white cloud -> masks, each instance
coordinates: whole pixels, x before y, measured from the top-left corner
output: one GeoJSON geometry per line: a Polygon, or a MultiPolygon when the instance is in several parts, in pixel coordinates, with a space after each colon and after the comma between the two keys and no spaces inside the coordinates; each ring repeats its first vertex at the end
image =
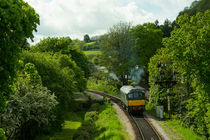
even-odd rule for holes
{"type": "Polygon", "coordinates": [[[38,28],[38,33],[35,33],[36,41],[41,37],[54,36],[69,36],[72,38],[78,38],[82,39],[85,33],[91,35],[89,36],[105,33],[109,27],[121,21],[130,22],[134,24],[141,24],[145,22],[154,22],[155,19],[162,21],[167,18],[175,18],[179,11],[183,9],[185,6],[190,4],[193,0],[154,0],[150,1],[146,0],[25,0],[33,7],[40,16],[40,25],[38,28]],[[158,10],[159,7],[160,14],[157,12],[155,12],[151,9],[158,10]]]}

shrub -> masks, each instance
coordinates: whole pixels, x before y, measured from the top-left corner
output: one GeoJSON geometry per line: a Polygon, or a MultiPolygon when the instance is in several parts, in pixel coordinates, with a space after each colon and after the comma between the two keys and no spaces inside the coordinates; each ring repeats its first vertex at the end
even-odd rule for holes
{"type": "Polygon", "coordinates": [[[90,136],[88,132],[83,130],[82,130],[75,132],[73,138],[73,140],[90,140],[90,136]]]}
{"type": "Polygon", "coordinates": [[[98,119],[98,112],[94,111],[89,111],[91,112],[86,112],[84,120],[87,122],[91,122],[92,123],[98,119]]]}
{"type": "Polygon", "coordinates": [[[2,140],[6,140],[5,133],[1,127],[0,129],[0,139],[2,140]]]}
{"type": "Polygon", "coordinates": [[[6,136],[10,139],[33,139],[37,134],[41,133],[44,128],[50,126],[52,122],[56,120],[56,115],[54,111],[55,108],[58,103],[55,96],[45,87],[41,86],[41,80],[33,64],[26,64],[24,71],[20,75],[15,86],[14,90],[15,94],[11,96],[7,102],[7,106],[4,112],[1,117],[1,127],[5,130],[6,136]]]}

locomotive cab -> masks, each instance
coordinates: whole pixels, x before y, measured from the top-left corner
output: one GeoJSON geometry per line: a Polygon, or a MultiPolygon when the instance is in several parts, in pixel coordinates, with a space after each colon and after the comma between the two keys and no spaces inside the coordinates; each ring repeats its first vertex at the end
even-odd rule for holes
{"type": "Polygon", "coordinates": [[[137,90],[132,92],[128,94],[127,93],[128,107],[128,111],[144,111],[145,109],[145,93],[141,91],[137,90]]]}
{"type": "Polygon", "coordinates": [[[147,91],[143,88],[139,87],[126,86],[123,86],[120,90],[121,98],[124,103],[126,106],[129,112],[143,112],[145,109],[145,91],[147,91]]]}

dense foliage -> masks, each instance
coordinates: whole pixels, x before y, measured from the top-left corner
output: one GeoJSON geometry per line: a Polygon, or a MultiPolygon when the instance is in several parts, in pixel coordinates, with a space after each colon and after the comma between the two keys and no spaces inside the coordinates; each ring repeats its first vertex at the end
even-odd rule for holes
{"type": "Polygon", "coordinates": [[[210,9],[210,1],[208,0],[196,0],[189,6],[191,7],[185,7],[183,11],[181,11],[177,17],[177,18],[181,15],[188,14],[189,16],[196,15],[197,12],[204,12],[209,9],[210,9]]]}
{"type": "Polygon", "coordinates": [[[86,112],[84,116],[84,120],[82,125],[74,134],[73,139],[76,140],[90,140],[94,139],[95,140],[108,139],[119,140],[117,139],[124,140],[128,140],[129,138],[129,136],[126,131],[118,117],[116,113],[114,108],[109,104],[105,103],[106,104],[93,103],[95,104],[92,104],[88,111],[89,112],[86,112]]]}
{"type": "Polygon", "coordinates": [[[33,53],[26,51],[23,54],[23,59],[25,63],[29,62],[35,64],[39,73],[42,78],[42,82],[44,86],[45,86],[50,90],[54,92],[57,97],[60,104],[63,108],[63,109],[67,109],[71,98],[74,92],[78,91],[82,91],[85,89],[86,85],[86,79],[84,78],[84,74],[74,61],[71,60],[69,56],[65,55],[58,54],[54,54],[53,56],[47,53],[41,53],[39,52],[33,53]]]}
{"type": "Polygon", "coordinates": [[[6,132],[7,139],[19,139],[23,140],[32,139],[38,134],[42,131],[48,126],[52,124],[49,123],[56,120],[54,109],[57,104],[56,98],[47,88],[42,86],[41,78],[38,73],[34,65],[30,63],[26,64],[24,69],[20,71],[18,77],[17,82],[15,85],[15,94],[11,96],[7,102],[7,106],[6,109],[2,115],[1,120],[1,126],[6,132]]]}
{"type": "Polygon", "coordinates": [[[155,84],[156,78],[159,77],[160,73],[159,69],[157,67],[158,63],[167,64],[163,72],[165,79],[170,79],[172,74],[172,68],[177,72],[176,77],[177,83],[171,90],[172,99],[173,105],[173,111],[177,113],[181,121],[187,126],[189,126],[198,133],[204,135],[208,137],[210,133],[210,125],[209,127],[210,117],[210,100],[209,96],[210,90],[210,54],[210,48],[209,44],[210,40],[210,12],[208,9],[204,14],[198,13],[194,16],[190,17],[186,15],[179,17],[177,23],[180,28],[175,28],[172,32],[170,38],[163,39],[163,43],[165,47],[158,51],[158,52],[155,56],[151,58],[149,66],[150,77],[149,78],[151,88],[150,89],[150,103],[155,105],[160,103],[166,105],[165,103],[167,102],[165,88],[155,84]]]}
{"type": "Polygon", "coordinates": [[[132,28],[132,33],[134,34],[135,38],[135,52],[137,53],[138,57],[138,62],[137,60],[139,66],[143,66],[144,68],[145,74],[145,78],[147,82],[148,76],[148,67],[149,59],[155,54],[156,50],[162,47],[162,38],[163,34],[161,30],[155,24],[151,23],[146,23],[142,25],[137,25],[136,27],[132,28]]]}
{"type": "Polygon", "coordinates": [[[62,54],[65,54],[69,56],[75,63],[76,61],[76,65],[79,66],[84,73],[85,74],[85,78],[89,78],[88,77],[90,73],[89,67],[89,63],[87,57],[80,51],[75,47],[73,45],[72,41],[69,37],[65,37],[57,38],[56,37],[52,38],[49,37],[42,40],[34,46],[31,47],[31,51],[34,52],[48,52],[52,54],[59,52],[62,54]]]}
{"type": "Polygon", "coordinates": [[[87,34],[85,35],[84,36],[84,42],[86,43],[91,42],[90,38],[88,34],[87,34]]]}
{"type": "Polygon", "coordinates": [[[0,110],[0,115],[3,110],[5,106],[5,101],[6,99],[12,91],[11,85],[13,84],[13,78],[15,78],[18,61],[21,46],[24,44],[26,38],[33,38],[33,36],[32,32],[37,30],[36,29],[38,23],[39,25],[39,17],[35,10],[22,0],[0,0],[0,21],[1,19],[0,26],[0,57],[0,110]]]}
{"type": "Polygon", "coordinates": [[[136,64],[136,57],[134,49],[133,50],[134,42],[131,33],[131,27],[129,24],[125,23],[120,23],[116,25],[115,25],[109,29],[108,33],[104,35],[103,39],[102,40],[102,64],[104,64],[108,70],[115,73],[120,79],[123,83],[123,84],[127,84],[128,80],[129,79],[125,76],[128,75],[129,75],[131,68],[133,68],[136,64]]]}

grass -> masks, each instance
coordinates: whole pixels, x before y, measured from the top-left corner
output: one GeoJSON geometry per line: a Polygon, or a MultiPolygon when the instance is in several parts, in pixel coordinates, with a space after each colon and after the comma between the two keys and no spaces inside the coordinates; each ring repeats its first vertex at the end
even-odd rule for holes
{"type": "Polygon", "coordinates": [[[83,51],[86,56],[93,55],[100,55],[101,53],[102,52],[97,50],[94,50],[90,51],[83,51]]]}
{"type": "Polygon", "coordinates": [[[164,129],[168,132],[170,137],[171,137],[172,140],[175,140],[179,138],[179,139],[188,140],[203,140],[203,138],[202,137],[195,134],[191,129],[187,128],[186,128],[180,124],[181,123],[177,120],[166,120],[165,122],[164,120],[162,124],[161,122],[161,127],[162,125],[164,129]],[[175,136],[173,135],[176,134],[175,136]],[[169,132],[170,131],[172,132],[169,132]]]}
{"type": "Polygon", "coordinates": [[[101,132],[103,133],[99,133],[95,139],[98,140],[104,139],[121,140],[127,140],[129,139],[129,135],[126,131],[126,129],[124,125],[121,122],[118,117],[116,112],[114,108],[112,108],[110,104],[106,104],[101,107],[103,109],[99,115],[98,119],[95,124],[96,124],[96,127],[100,130],[105,130],[101,132]]]}
{"type": "MultiPolygon", "coordinates": [[[[205,138],[202,138],[202,137],[195,134],[192,130],[181,125],[180,121],[173,119],[171,120],[167,120],[157,121],[162,127],[166,132],[170,138],[172,140],[202,140],[205,138]]],[[[147,104],[146,107],[146,112],[151,115],[156,116],[155,109],[151,109],[153,108],[147,104]]],[[[164,115],[165,118],[168,115],[164,115]]]]}
{"type": "Polygon", "coordinates": [[[101,140],[111,139],[112,140],[129,140],[129,135],[126,130],[125,126],[123,124],[119,119],[115,110],[111,105],[107,103],[103,104],[102,105],[98,103],[94,103],[94,105],[93,103],[90,109],[89,107],[89,112],[86,112],[84,121],[82,125],[77,131],[75,134],[75,136],[76,140],[82,139],[101,140]]]}
{"type": "Polygon", "coordinates": [[[62,126],[62,131],[54,133],[53,135],[49,136],[40,136],[35,139],[38,140],[71,140],[75,131],[81,126],[82,122],[82,113],[77,114],[72,112],[67,112],[69,113],[66,113],[65,117],[65,121],[63,127],[62,126]]]}
{"type": "MultiPolygon", "coordinates": [[[[167,120],[157,121],[167,133],[171,140],[202,140],[205,138],[201,138],[203,137],[197,135],[189,128],[187,128],[181,125],[180,121],[173,119],[171,120],[167,120]]],[[[156,110],[150,106],[148,103],[146,106],[146,112],[151,115],[154,116],[156,116],[156,110]]],[[[167,118],[168,117],[167,113],[164,113],[164,118],[167,118]]]]}
{"type": "MultiPolygon", "coordinates": [[[[36,137],[36,140],[72,140],[74,135],[77,133],[80,135],[82,134],[80,132],[88,131],[86,132],[95,132],[87,134],[90,135],[91,139],[98,140],[106,139],[119,140],[129,140],[129,135],[126,131],[126,129],[119,119],[115,110],[110,104],[106,103],[102,104],[102,105],[98,103],[94,103],[90,108],[86,110],[82,110],[81,112],[67,112],[64,117],[65,118],[65,122],[62,128],[62,131],[56,132],[53,134],[49,136],[49,135],[40,136],[36,137]],[[90,111],[94,111],[94,109],[97,113],[98,117],[93,123],[89,123],[90,126],[87,127],[87,125],[82,129],[83,131],[81,131],[82,126],[85,124],[85,120],[84,120],[86,113],[90,111]],[[93,131],[91,130],[89,129],[93,129],[93,131]]],[[[86,101],[86,99],[83,101],[75,101],[74,104],[72,102],[72,108],[77,108],[79,104],[86,101]]]]}
{"type": "Polygon", "coordinates": [[[88,80],[87,87],[89,89],[96,90],[109,93],[110,94],[114,95],[119,97],[120,96],[117,92],[117,88],[113,86],[109,85],[108,84],[106,81],[101,80],[97,80],[97,84],[96,81],[92,80],[88,80]]]}

